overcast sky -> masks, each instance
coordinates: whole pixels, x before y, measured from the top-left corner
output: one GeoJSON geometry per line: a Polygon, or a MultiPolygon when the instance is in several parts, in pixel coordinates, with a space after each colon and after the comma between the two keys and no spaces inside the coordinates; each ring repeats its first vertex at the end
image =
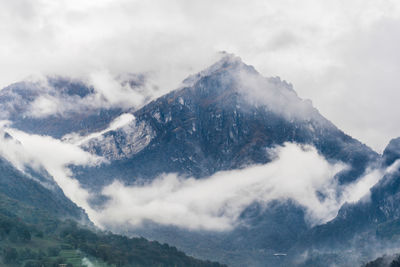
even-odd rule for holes
{"type": "Polygon", "coordinates": [[[31,75],[44,74],[57,74],[75,76],[90,76],[94,73],[109,73],[113,75],[128,72],[148,72],[163,93],[175,88],[188,74],[199,71],[217,59],[217,52],[223,50],[237,54],[247,63],[253,65],[265,76],[278,76],[292,83],[301,97],[311,99],[320,112],[346,132],[371,146],[380,152],[391,138],[400,136],[400,125],[398,121],[400,92],[398,88],[400,33],[400,2],[377,0],[336,0],[332,1],[308,0],[242,0],[204,0],[200,1],[180,0],[157,1],[153,0],[95,0],[91,1],[67,0],[0,0],[0,88],[31,75]]]}

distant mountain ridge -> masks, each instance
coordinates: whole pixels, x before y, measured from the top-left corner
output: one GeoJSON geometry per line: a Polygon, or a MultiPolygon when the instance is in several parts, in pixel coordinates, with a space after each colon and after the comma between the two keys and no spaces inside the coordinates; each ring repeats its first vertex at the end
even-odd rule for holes
{"type": "Polygon", "coordinates": [[[82,134],[102,130],[114,119],[123,113],[124,109],[117,107],[101,107],[94,105],[92,98],[96,95],[93,87],[79,80],[62,77],[48,77],[43,80],[18,82],[6,87],[0,91],[0,120],[7,120],[11,122],[13,127],[31,134],[48,135],[56,138],[60,138],[66,134],[73,132],[79,132],[82,134]],[[62,110],[62,106],[67,107],[62,110]]]}

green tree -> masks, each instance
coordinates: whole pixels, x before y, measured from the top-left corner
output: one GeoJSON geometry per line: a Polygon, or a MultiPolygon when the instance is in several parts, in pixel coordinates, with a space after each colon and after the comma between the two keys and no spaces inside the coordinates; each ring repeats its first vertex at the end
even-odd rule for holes
{"type": "Polygon", "coordinates": [[[18,253],[16,249],[12,247],[6,247],[4,250],[4,261],[6,264],[15,263],[17,261],[18,257],[18,253]]]}

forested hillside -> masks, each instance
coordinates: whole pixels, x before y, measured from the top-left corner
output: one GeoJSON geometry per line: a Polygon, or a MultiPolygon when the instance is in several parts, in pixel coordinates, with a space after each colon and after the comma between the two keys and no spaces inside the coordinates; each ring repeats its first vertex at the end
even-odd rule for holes
{"type": "Polygon", "coordinates": [[[161,244],[155,241],[149,241],[143,238],[130,238],[105,232],[89,227],[82,226],[72,220],[63,220],[58,219],[46,211],[26,205],[0,194],[0,266],[23,266],[27,267],[40,266],[58,266],[63,263],[69,266],[92,266],[88,263],[95,263],[95,266],[221,266],[220,264],[197,260],[166,244],[161,244]]]}

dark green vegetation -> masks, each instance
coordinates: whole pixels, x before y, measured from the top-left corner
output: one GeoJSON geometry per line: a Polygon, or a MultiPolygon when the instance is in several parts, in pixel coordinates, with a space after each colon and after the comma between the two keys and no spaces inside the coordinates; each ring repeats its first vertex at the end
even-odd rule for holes
{"type": "Polygon", "coordinates": [[[69,264],[68,266],[81,266],[83,260],[89,260],[99,266],[220,266],[219,264],[195,259],[187,256],[173,247],[153,241],[151,242],[143,238],[128,238],[123,236],[102,232],[94,228],[84,212],[67,198],[62,191],[52,179],[44,173],[40,174],[32,170],[30,175],[25,174],[15,168],[7,161],[0,157],[0,266],[57,266],[62,263],[69,264]],[[79,225],[77,221],[83,224],[79,225]]]}
{"type": "Polygon", "coordinates": [[[54,217],[48,212],[34,208],[0,194],[0,266],[57,266],[61,263],[68,264],[67,266],[81,266],[84,258],[96,263],[100,266],[222,266],[216,263],[201,261],[187,256],[173,247],[153,241],[148,241],[143,238],[130,238],[103,232],[83,226],[72,220],[62,221],[54,217]]]}
{"type": "MultiPolygon", "coordinates": [[[[53,215],[65,218],[73,218],[79,220],[88,221],[87,216],[83,210],[67,198],[52,178],[45,174],[33,173],[30,177],[15,168],[6,160],[0,157],[0,193],[5,195],[22,203],[30,205],[36,208],[49,211],[53,215]],[[38,181],[42,182],[47,188],[41,185],[38,181]],[[35,177],[36,181],[32,178],[35,177]]],[[[13,209],[17,212],[20,212],[16,209],[13,209]]]]}

